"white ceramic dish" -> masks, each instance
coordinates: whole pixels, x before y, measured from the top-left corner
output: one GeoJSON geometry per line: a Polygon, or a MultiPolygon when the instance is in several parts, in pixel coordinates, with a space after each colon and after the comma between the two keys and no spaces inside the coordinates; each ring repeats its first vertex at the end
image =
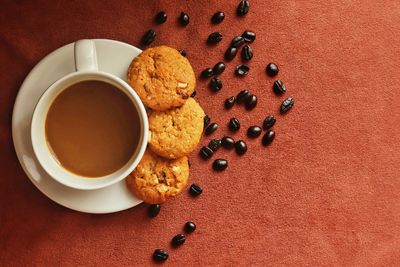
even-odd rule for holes
{"type": "MultiPolygon", "coordinates": [[[[49,176],[41,167],[34,155],[30,135],[30,124],[34,108],[40,97],[47,88],[57,80],[66,75],[75,71],[74,52],[74,44],[71,43],[56,50],[40,61],[31,71],[23,83],[20,89],[14,106],[12,122],[12,132],[15,149],[21,165],[27,175],[34,185],[43,193],[51,199],[59,204],[71,209],[83,212],[92,213],[109,213],[124,210],[140,204],[142,202],[133,196],[126,188],[124,180],[110,186],[101,189],[91,190],[80,190],[67,187],[57,182],[49,176]]],[[[94,39],[97,52],[98,67],[100,71],[110,73],[126,81],[126,75],[128,67],[132,59],[142,52],[140,49],[118,41],[102,39],[94,39]]]]}

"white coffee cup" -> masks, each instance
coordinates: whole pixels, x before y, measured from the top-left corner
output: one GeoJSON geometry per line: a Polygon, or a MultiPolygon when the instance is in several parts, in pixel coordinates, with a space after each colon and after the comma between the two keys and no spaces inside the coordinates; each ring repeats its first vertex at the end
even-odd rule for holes
{"type": "Polygon", "coordinates": [[[98,70],[95,43],[91,40],[80,40],[75,43],[75,61],[76,71],[59,79],[48,88],[46,90],[40,98],[35,108],[31,123],[31,136],[34,153],[43,169],[54,179],[60,183],[72,188],[86,190],[99,189],[111,185],[120,181],[133,171],[141,159],[145,151],[148,140],[148,120],[145,108],[139,97],[131,87],[125,81],[114,75],[104,72],[98,70]],[[48,111],[55,98],[64,90],[77,82],[93,80],[109,83],[126,94],[132,102],[137,110],[140,121],[140,138],[138,146],[129,161],[121,168],[111,174],[101,177],[89,178],[75,174],[62,167],[53,155],[47,143],[45,131],[45,124],[48,111]]]}

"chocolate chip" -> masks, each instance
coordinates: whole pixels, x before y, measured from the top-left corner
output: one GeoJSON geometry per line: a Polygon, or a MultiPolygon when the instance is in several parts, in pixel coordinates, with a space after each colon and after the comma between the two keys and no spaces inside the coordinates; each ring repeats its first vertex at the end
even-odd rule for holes
{"type": "Polygon", "coordinates": [[[235,152],[239,155],[244,155],[247,151],[247,144],[242,140],[238,140],[240,141],[235,142],[235,152]]]}
{"type": "Polygon", "coordinates": [[[261,127],[254,125],[255,126],[250,126],[247,131],[247,136],[250,138],[256,138],[260,136],[262,132],[262,131],[261,127]]]}
{"type": "Polygon", "coordinates": [[[168,259],[169,255],[167,251],[162,249],[156,249],[153,254],[153,259],[158,262],[166,261],[168,259]]]}
{"type": "Polygon", "coordinates": [[[205,115],[203,119],[204,123],[204,128],[208,128],[207,127],[210,123],[211,119],[209,115],[205,115]]]}
{"type": "Polygon", "coordinates": [[[230,119],[228,126],[231,131],[234,132],[238,131],[240,128],[240,123],[238,119],[234,117],[230,119]]]}
{"type": "Polygon", "coordinates": [[[180,49],[178,50],[180,54],[184,57],[188,56],[187,55],[187,53],[184,49],[180,49]]]}
{"type": "Polygon", "coordinates": [[[212,70],[214,75],[219,75],[223,73],[226,67],[224,62],[217,62],[219,63],[215,64],[212,70]]]}
{"type": "Polygon", "coordinates": [[[207,159],[211,158],[213,155],[213,150],[210,148],[206,146],[203,146],[200,150],[200,152],[199,153],[202,158],[206,160],[207,159]]]}
{"type": "Polygon", "coordinates": [[[212,123],[206,128],[205,133],[206,135],[210,135],[218,129],[218,124],[216,123],[212,123]]]}
{"type": "Polygon", "coordinates": [[[213,76],[213,69],[211,68],[207,68],[205,69],[201,72],[200,77],[203,79],[209,78],[209,77],[213,76]]]}
{"type": "Polygon", "coordinates": [[[246,15],[249,11],[250,4],[249,1],[240,1],[240,2],[237,8],[237,14],[238,16],[242,16],[246,15]]]}
{"type": "Polygon", "coordinates": [[[242,35],[242,36],[246,42],[250,43],[254,42],[254,41],[256,37],[256,36],[255,32],[249,31],[244,31],[242,35]]]}
{"type": "Polygon", "coordinates": [[[237,53],[237,48],[233,47],[229,47],[226,51],[224,55],[224,58],[229,61],[233,59],[233,57],[234,59],[237,53]]]}
{"type": "Polygon", "coordinates": [[[249,45],[245,45],[242,49],[241,54],[242,60],[245,61],[249,61],[251,60],[253,56],[253,52],[250,46],[249,45]]]}
{"type": "Polygon", "coordinates": [[[234,145],[235,143],[234,139],[228,136],[224,136],[221,140],[221,143],[222,147],[227,148],[225,149],[230,149],[234,148],[234,145]]]}
{"type": "Polygon", "coordinates": [[[176,247],[180,246],[184,244],[186,240],[186,236],[183,234],[177,234],[177,235],[173,237],[171,241],[171,245],[174,247],[176,247]]]}
{"type": "Polygon", "coordinates": [[[191,221],[189,221],[185,223],[184,228],[185,232],[190,233],[194,232],[196,229],[196,224],[191,221]]]}
{"type": "Polygon", "coordinates": [[[245,102],[245,106],[247,110],[251,110],[255,108],[257,104],[257,97],[254,95],[249,95],[245,102]]]}
{"type": "Polygon", "coordinates": [[[231,42],[231,47],[233,47],[237,48],[241,46],[243,44],[244,44],[245,41],[243,37],[241,36],[237,36],[233,38],[231,42]]]}
{"type": "Polygon", "coordinates": [[[273,77],[277,75],[279,71],[279,69],[277,65],[273,63],[269,63],[266,68],[266,72],[268,76],[273,77]]]}
{"type": "Polygon", "coordinates": [[[270,115],[266,117],[263,122],[263,126],[264,130],[267,130],[273,127],[276,121],[275,117],[272,115],[270,115]]]}
{"type": "Polygon", "coordinates": [[[215,92],[220,91],[222,88],[223,87],[221,79],[217,77],[212,77],[214,78],[211,78],[209,85],[210,89],[215,92]]]}
{"type": "Polygon", "coordinates": [[[281,107],[280,109],[281,113],[285,113],[289,111],[291,109],[294,104],[294,99],[290,97],[286,99],[282,102],[281,107]]]}
{"type": "Polygon", "coordinates": [[[248,90],[244,89],[245,90],[240,91],[237,96],[237,103],[244,103],[246,101],[250,94],[248,90]]]}
{"type": "Polygon", "coordinates": [[[221,140],[219,139],[213,139],[209,142],[208,147],[214,152],[216,152],[221,146],[221,140]]]}
{"type": "Polygon", "coordinates": [[[274,90],[275,94],[280,95],[284,94],[286,91],[286,87],[281,80],[276,80],[273,85],[273,92],[274,90]]]}

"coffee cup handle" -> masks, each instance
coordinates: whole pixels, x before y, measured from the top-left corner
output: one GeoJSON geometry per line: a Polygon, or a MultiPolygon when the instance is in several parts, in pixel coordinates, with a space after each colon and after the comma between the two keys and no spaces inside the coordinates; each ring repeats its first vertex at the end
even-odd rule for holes
{"type": "Polygon", "coordinates": [[[87,39],[81,39],[83,40],[79,40],[74,43],[74,47],[75,67],[76,71],[97,71],[98,69],[96,50],[95,44],[93,40],[87,39]]]}

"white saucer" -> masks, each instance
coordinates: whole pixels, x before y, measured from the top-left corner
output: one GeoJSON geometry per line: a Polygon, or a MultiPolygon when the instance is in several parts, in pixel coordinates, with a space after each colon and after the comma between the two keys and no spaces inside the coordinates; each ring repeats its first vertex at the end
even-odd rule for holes
{"type": "MultiPolygon", "coordinates": [[[[127,189],[125,185],[125,180],[108,187],[96,190],[78,190],[66,187],[52,179],[41,167],[35,157],[33,152],[30,135],[30,124],[34,108],[39,99],[42,94],[50,85],[63,76],[75,71],[74,54],[74,44],[72,43],[60,48],[48,55],[37,64],[31,71],[24,81],[19,91],[14,107],[12,121],[12,133],[15,150],[21,165],[28,177],[37,188],[48,197],[59,204],[71,209],[83,212],[92,213],[109,213],[124,210],[136,206],[142,202],[133,196],[127,189]]],[[[116,75],[126,81],[126,75],[129,65],[134,57],[141,53],[140,49],[118,41],[102,39],[96,39],[95,42],[98,59],[98,66],[100,70],[116,75]]]]}

